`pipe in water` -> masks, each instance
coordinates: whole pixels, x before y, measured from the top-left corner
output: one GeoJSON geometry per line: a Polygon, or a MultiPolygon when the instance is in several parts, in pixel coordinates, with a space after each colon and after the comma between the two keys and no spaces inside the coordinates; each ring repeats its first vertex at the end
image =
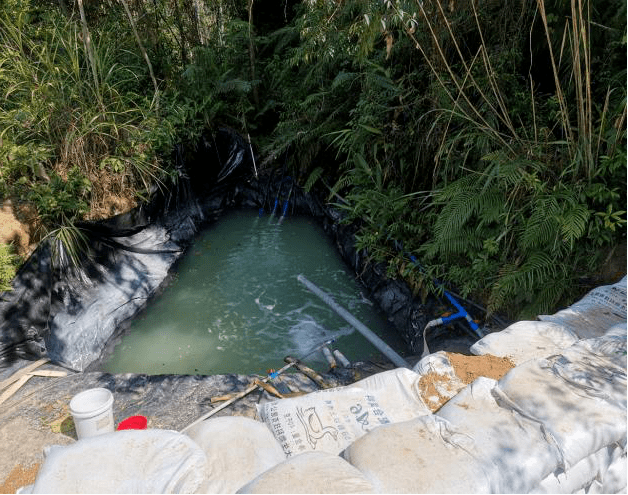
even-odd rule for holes
{"type": "Polygon", "coordinates": [[[330,369],[337,367],[337,364],[335,359],[330,349],[326,346],[322,348],[322,350],[323,354],[328,363],[330,367],[330,369]]]}
{"type": "Polygon", "coordinates": [[[366,338],[392,362],[399,367],[411,368],[411,366],[398,354],[374,333],[347,311],[335,302],[331,296],[323,291],[301,274],[296,278],[311,291],[320,298],[338,314],[361,333],[366,338]]]}
{"type": "Polygon", "coordinates": [[[349,368],[351,365],[350,361],[338,350],[334,348],[333,353],[333,354],[336,359],[341,365],[341,366],[345,368],[349,368]]]}

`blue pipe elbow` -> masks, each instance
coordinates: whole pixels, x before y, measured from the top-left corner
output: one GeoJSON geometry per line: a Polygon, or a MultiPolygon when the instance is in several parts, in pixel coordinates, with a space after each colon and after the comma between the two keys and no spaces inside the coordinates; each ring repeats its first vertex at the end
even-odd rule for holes
{"type": "MultiPolygon", "coordinates": [[[[482,339],[482,335],[479,328],[479,327],[471,317],[463,306],[450,294],[446,291],[444,291],[445,297],[449,300],[451,304],[455,306],[458,312],[450,316],[441,318],[441,325],[460,318],[464,318],[468,321],[469,325],[476,334],[482,339]]],[[[416,257],[412,254],[408,254],[408,255],[412,262],[416,264],[421,268],[422,268],[416,257]]],[[[434,281],[440,285],[440,282],[437,280],[434,281]]]]}

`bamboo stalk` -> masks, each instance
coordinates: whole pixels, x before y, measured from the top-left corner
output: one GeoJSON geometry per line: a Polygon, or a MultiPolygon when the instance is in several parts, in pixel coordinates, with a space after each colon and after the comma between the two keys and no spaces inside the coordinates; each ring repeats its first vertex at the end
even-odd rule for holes
{"type": "Polygon", "coordinates": [[[555,59],[554,52],[552,47],[549,28],[545,8],[544,0],[537,0],[537,3],[544,27],[549,50],[553,76],[554,78],[556,89],[556,94],[559,104],[563,121],[563,128],[567,135],[568,146],[570,157],[574,157],[573,142],[573,133],[571,129],[568,109],[559,78],[559,74],[555,59]]]}
{"type": "Polygon", "coordinates": [[[128,18],[138,45],[147,64],[149,71],[150,77],[153,83],[154,87],[154,96],[155,106],[157,114],[159,114],[159,90],[158,86],[149,57],[142,43],[138,33],[130,11],[128,6],[126,0],[120,0],[124,8],[128,18]]]}
{"type": "MultiPolygon", "coordinates": [[[[259,383],[254,383],[243,391],[238,393],[219,406],[206,413],[184,428],[180,432],[182,433],[200,422],[205,420],[228,406],[237,400],[245,396],[260,387],[259,383]]],[[[271,373],[261,380],[257,379],[256,381],[266,383],[272,379],[276,378],[284,372],[296,364],[294,361],[285,365],[280,369],[271,373]]],[[[303,356],[306,357],[319,350],[325,345],[331,344],[335,339],[330,339],[317,346],[303,356]]]]}
{"type": "Polygon", "coordinates": [[[327,383],[322,377],[322,376],[313,370],[302,363],[297,359],[290,356],[285,357],[285,362],[292,364],[302,373],[316,383],[317,386],[322,389],[327,389],[332,388],[336,385],[327,383]]]}
{"type": "Polygon", "coordinates": [[[96,92],[98,100],[101,106],[103,105],[98,78],[98,73],[90,35],[86,20],[83,4],[83,0],[78,0],[79,9],[83,35],[83,41],[85,46],[92,72],[96,92]]]}

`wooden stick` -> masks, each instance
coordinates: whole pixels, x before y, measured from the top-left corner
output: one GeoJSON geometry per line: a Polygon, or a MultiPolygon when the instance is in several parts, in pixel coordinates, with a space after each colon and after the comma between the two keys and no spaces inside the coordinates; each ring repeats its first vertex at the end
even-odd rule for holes
{"type": "MultiPolygon", "coordinates": [[[[247,395],[251,392],[258,388],[258,384],[255,383],[243,391],[237,394],[233,397],[214,409],[203,415],[192,423],[187,426],[180,431],[181,434],[193,426],[207,419],[221,410],[225,408],[230,405],[237,400],[247,395]]],[[[278,371],[266,377],[261,381],[265,383],[271,379],[277,376],[294,365],[294,363],[289,363],[284,366],[278,371]]]]}
{"type": "Polygon", "coordinates": [[[327,389],[332,388],[336,385],[328,383],[323,379],[321,375],[316,372],[302,363],[297,359],[290,356],[285,357],[285,361],[292,364],[302,373],[315,382],[318,387],[322,389],[327,389]]]}
{"type": "Polygon", "coordinates": [[[228,394],[219,396],[215,396],[210,399],[210,403],[221,402],[229,400],[234,398],[239,393],[230,393],[232,394],[228,394]]]}
{"type": "MultiPolygon", "coordinates": [[[[233,394],[228,394],[220,396],[215,396],[210,399],[210,403],[214,404],[215,402],[221,402],[233,399],[239,393],[231,393],[233,394]]],[[[298,391],[296,392],[283,393],[281,398],[290,398],[302,396],[307,394],[309,392],[298,391]]]]}
{"type": "Polygon", "coordinates": [[[214,409],[207,413],[202,416],[181,430],[180,433],[184,432],[193,426],[207,419],[221,410],[225,408],[230,405],[237,400],[247,395],[251,392],[258,388],[258,384],[253,384],[253,385],[244,390],[214,409]]]}
{"type": "MultiPolygon", "coordinates": [[[[180,431],[182,433],[199,423],[203,421],[230,405],[237,400],[245,396],[259,387],[257,383],[254,384],[217,407],[203,415],[180,431]]],[[[285,365],[279,370],[268,375],[260,381],[264,383],[276,378],[289,368],[297,364],[298,360],[291,358],[293,361],[285,365]]],[[[309,353],[304,356],[305,358],[315,352],[324,346],[332,343],[335,339],[331,339],[312,349],[309,353]]]]}
{"type": "Polygon", "coordinates": [[[18,380],[23,376],[31,372],[40,366],[48,362],[49,362],[49,358],[43,358],[21,369],[16,372],[10,377],[1,382],[0,383],[0,390],[1,390],[18,380]]]}
{"type": "Polygon", "coordinates": [[[265,383],[257,379],[253,381],[255,383],[262,388],[272,395],[274,395],[279,398],[284,398],[284,396],[274,387],[270,384],[269,383],[265,383]]]}

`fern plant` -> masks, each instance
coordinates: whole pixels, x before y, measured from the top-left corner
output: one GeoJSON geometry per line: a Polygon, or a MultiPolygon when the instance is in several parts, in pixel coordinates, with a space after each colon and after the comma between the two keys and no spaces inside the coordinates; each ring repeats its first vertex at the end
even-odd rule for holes
{"type": "Polygon", "coordinates": [[[427,260],[440,266],[440,274],[458,286],[464,296],[471,294],[482,295],[488,302],[488,314],[500,310],[524,308],[519,317],[533,317],[537,314],[549,311],[569,296],[573,296],[578,272],[586,267],[587,251],[593,246],[586,236],[592,216],[585,197],[578,188],[543,177],[541,163],[527,160],[507,161],[498,152],[484,158],[488,165],[483,171],[470,172],[465,176],[450,183],[435,195],[433,204],[438,210],[431,237],[420,249],[427,260]]]}

